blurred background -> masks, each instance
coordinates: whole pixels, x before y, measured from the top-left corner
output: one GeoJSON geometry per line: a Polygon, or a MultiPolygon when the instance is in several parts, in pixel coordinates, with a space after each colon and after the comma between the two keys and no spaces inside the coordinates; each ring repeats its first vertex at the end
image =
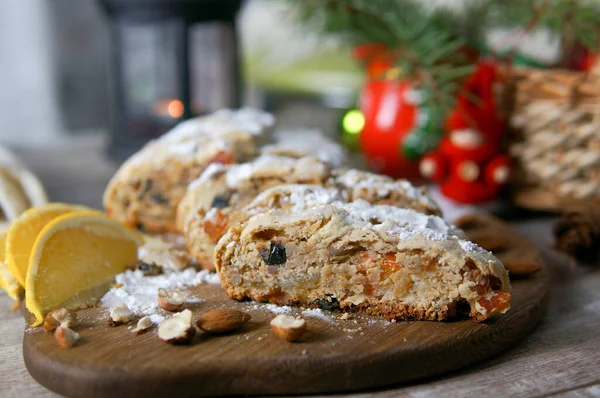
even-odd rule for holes
{"type": "MultiPolygon", "coordinates": [[[[486,25],[489,14],[500,20],[492,1],[434,0],[414,3],[425,28],[414,41],[438,29],[442,35],[430,35],[434,47],[467,59],[468,69],[447,69],[464,80],[448,79],[454,87],[440,93],[457,101],[442,112],[426,101],[432,96],[405,58],[392,47],[398,44],[377,29],[377,23],[349,26],[344,35],[330,35],[327,29],[317,29],[313,19],[299,16],[298,2],[267,0],[3,0],[0,15],[0,144],[10,148],[42,179],[51,199],[99,206],[104,186],[119,164],[151,138],[157,137],[185,118],[205,114],[223,107],[252,106],[275,112],[278,129],[315,128],[353,151],[353,164],[396,177],[438,184],[441,198],[462,204],[486,203],[506,194],[509,181],[514,182],[510,200],[527,207],[556,211],[564,201],[597,200],[600,156],[597,151],[596,82],[590,77],[596,54],[577,40],[592,31],[595,39],[600,20],[586,9],[570,9],[560,0],[561,8],[538,8],[538,1],[512,2],[527,7],[498,24],[486,25]],[[458,85],[478,96],[478,105],[457,93],[458,85]],[[563,12],[582,16],[562,28],[563,12]],[[538,125],[531,124],[540,114],[557,116],[538,125]],[[554,199],[539,206],[539,197],[554,199]]],[[[319,20],[334,31],[349,20],[336,20],[336,11],[328,8],[319,20]]],[[[409,24],[408,14],[381,12],[382,22],[409,24]]],[[[448,54],[442,54],[430,71],[446,61],[448,54]]],[[[327,0],[328,7],[344,2],[327,0]]]]}

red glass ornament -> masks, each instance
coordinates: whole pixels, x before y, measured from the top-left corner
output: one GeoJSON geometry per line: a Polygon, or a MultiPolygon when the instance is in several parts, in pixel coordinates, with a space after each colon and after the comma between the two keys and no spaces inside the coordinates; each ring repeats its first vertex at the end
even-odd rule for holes
{"type": "Polygon", "coordinates": [[[421,179],[418,160],[405,157],[402,151],[403,140],[415,127],[419,113],[419,109],[414,100],[414,91],[409,82],[395,79],[388,79],[384,80],[368,80],[362,90],[360,100],[360,108],[365,118],[365,124],[360,136],[360,147],[369,165],[374,171],[396,178],[405,178],[413,180],[421,179]]]}

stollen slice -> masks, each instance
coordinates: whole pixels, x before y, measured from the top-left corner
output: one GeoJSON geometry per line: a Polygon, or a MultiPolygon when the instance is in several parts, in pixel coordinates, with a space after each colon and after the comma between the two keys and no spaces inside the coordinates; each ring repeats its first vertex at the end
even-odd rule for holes
{"type": "Polygon", "coordinates": [[[284,305],[299,305],[329,310],[356,311],[383,316],[388,319],[444,320],[453,316],[463,309],[475,320],[482,321],[497,313],[503,313],[510,308],[510,285],[507,272],[502,263],[489,252],[466,240],[464,233],[439,217],[385,205],[373,205],[360,200],[352,203],[336,203],[313,207],[291,213],[274,210],[252,216],[247,221],[232,225],[216,246],[214,259],[222,284],[229,297],[238,300],[250,299],[284,305]]]}

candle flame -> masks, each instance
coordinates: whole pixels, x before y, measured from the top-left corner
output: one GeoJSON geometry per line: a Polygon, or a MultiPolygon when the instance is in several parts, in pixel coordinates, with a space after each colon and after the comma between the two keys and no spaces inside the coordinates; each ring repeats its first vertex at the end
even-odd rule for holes
{"type": "Polygon", "coordinates": [[[170,101],[167,107],[167,112],[171,117],[176,118],[180,118],[184,113],[184,106],[182,102],[182,101],[176,99],[170,101]]]}

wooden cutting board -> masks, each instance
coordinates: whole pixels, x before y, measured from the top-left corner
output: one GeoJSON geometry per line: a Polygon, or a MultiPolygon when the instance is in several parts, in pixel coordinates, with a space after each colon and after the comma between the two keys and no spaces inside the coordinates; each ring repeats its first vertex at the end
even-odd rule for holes
{"type": "Polygon", "coordinates": [[[70,397],[145,398],[172,396],[176,398],[238,395],[295,394],[338,392],[387,386],[455,370],[491,357],[508,348],[526,336],[538,322],[543,312],[549,285],[548,269],[543,268],[530,277],[512,280],[513,292],[512,309],[504,315],[479,324],[467,319],[445,322],[388,322],[372,316],[354,315],[354,319],[342,320],[339,314],[320,316],[303,315],[310,325],[310,333],[299,343],[290,343],[275,336],[268,325],[275,314],[263,305],[249,302],[241,303],[229,300],[218,285],[202,285],[192,288],[189,293],[206,301],[186,305],[196,315],[217,308],[234,308],[250,313],[253,319],[236,333],[223,336],[211,336],[200,332],[189,346],[171,346],[158,339],[155,329],[137,337],[125,327],[108,327],[105,309],[91,308],[77,312],[81,321],[76,329],[82,337],[81,343],[71,349],[61,349],[51,335],[38,328],[25,328],[23,350],[26,367],[35,380],[51,390],[70,397]]]}

